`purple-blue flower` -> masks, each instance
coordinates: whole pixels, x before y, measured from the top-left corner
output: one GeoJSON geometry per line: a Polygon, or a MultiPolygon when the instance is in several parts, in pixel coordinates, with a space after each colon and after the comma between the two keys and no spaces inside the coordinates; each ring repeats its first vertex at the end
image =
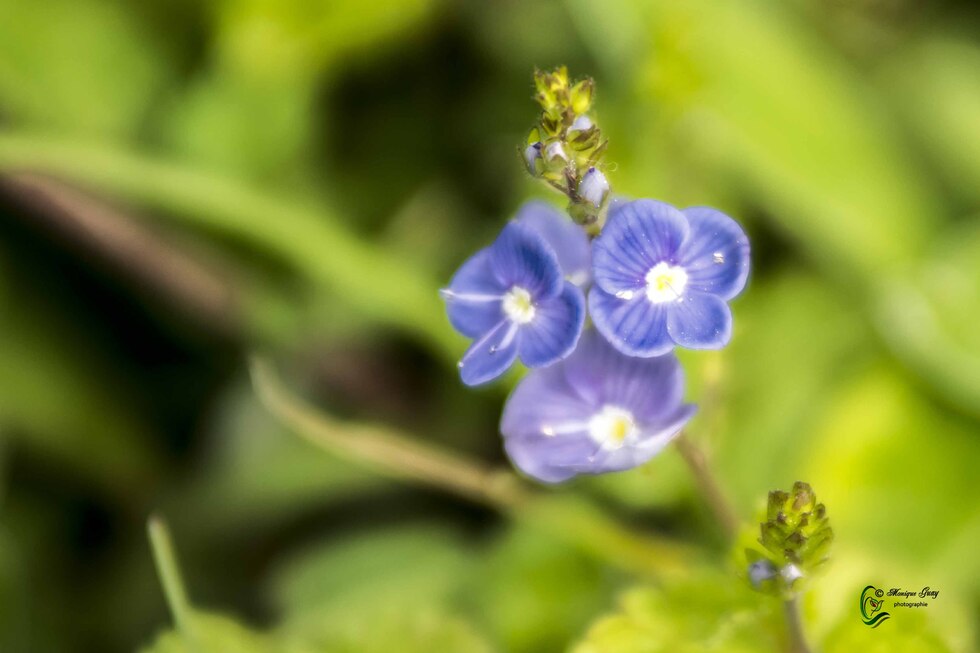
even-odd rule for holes
{"type": "Polygon", "coordinates": [[[668,204],[652,200],[639,200],[616,205],[611,209],[608,221],[593,245],[593,266],[594,286],[589,295],[589,311],[596,328],[618,350],[630,356],[653,357],[671,351],[675,345],[693,349],[717,349],[727,344],[731,337],[732,317],[727,302],[743,290],[749,271],[749,242],[741,227],[727,215],[705,206],[679,210],[668,204]]]}
{"type": "Polygon", "coordinates": [[[682,368],[673,354],[648,359],[625,356],[612,347],[593,330],[583,335],[574,353],[558,364],[530,372],[518,385],[506,403],[501,423],[507,453],[515,465],[525,474],[546,483],[559,483],[579,474],[594,474],[631,469],[649,460],[673,439],[695,412],[695,406],[682,403],[684,388],[682,368]]]}
{"type": "Polygon", "coordinates": [[[591,281],[591,245],[585,231],[579,226],[572,222],[568,216],[549,204],[541,201],[529,201],[522,205],[515,217],[516,221],[531,228],[540,235],[555,253],[565,279],[580,287],[586,286],[591,281]]]}
{"type": "Polygon", "coordinates": [[[491,246],[480,251],[462,265],[442,294],[447,303],[448,318],[456,330],[474,340],[459,364],[461,378],[466,385],[482,384],[499,376],[518,358],[530,368],[549,365],[565,357],[574,349],[584,323],[585,307],[584,296],[578,287],[564,279],[556,253],[534,229],[518,222],[510,222],[491,246]]]}

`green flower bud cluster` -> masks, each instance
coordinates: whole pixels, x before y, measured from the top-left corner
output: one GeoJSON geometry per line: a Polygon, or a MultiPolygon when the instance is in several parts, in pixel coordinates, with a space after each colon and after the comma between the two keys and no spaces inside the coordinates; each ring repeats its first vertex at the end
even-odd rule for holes
{"type": "Polygon", "coordinates": [[[566,67],[562,66],[552,72],[535,71],[535,99],[543,110],[538,122],[530,132],[523,154],[529,172],[569,198],[568,210],[573,219],[594,234],[600,229],[609,199],[609,185],[599,166],[607,143],[588,114],[592,106],[595,86],[593,80],[588,78],[574,83],[570,81],[566,67]]]}
{"type": "Polygon", "coordinates": [[[824,505],[817,502],[815,495],[809,484],[797,481],[790,492],[775,490],[769,493],[766,518],[761,524],[758,542],[764,550],[749,547],[745,551],[748,565],[748,577],[753,586],[763,592],[788,598],[798,593],[816,569],[826,562],[833,537],[824,505]]]}

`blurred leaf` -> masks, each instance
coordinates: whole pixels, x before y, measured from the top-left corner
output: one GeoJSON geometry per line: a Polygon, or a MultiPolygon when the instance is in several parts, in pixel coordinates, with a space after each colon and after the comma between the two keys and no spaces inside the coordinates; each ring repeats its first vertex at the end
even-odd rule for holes
{"type": "Polygon", "coordinates": [[[192,161],[210,169],[231,173],[247,178],[285,180],[296,175],[298,167],[309,152],[312,135],[312,82],[292,75],[256,80],[215,69],[199,77],[165,115],[164,137],[179,158],[192,161]]]}
{"type": "Polygon", "coordinates": [[[202,653],[206,652],[249,653],[271,653],[285,650],[277,645],[267,636],[254,632],[229,617],[198,612],[194,614],[191,623],[193,627],[193,639],[189,642],[181,632],[169,631],[161,634],[149,645],[140,649],[140,653],[202,653]]]}
{"type": "Polygon", "coordinates": [[[460,617],[453,603],[470,572],[472,562],[457,535],[440,526],[418,524],[400,528],[390,528],[336,542],[294,556],[273,573],[272,584],[273,593],[287,620],[280,630],[289,652],[347,653],[457,651],[461,653],[482,653],[491,649],[480,635],[460,617]]]}
{"type": "MultiPolygon", "coordinates": [[[[893,368],[881,364],[858,378],[841,385],[834,406],[825,413],[820,426],[808,440],[806,464],[800,476],[810,479],[820,491],[840,539],[849,543],[861,542],[896,560],[925,567],[976,518],[974,514],[954,498],[976,496],[980,488],[980,481],[975,473],[975,462],[980,456],[980,443],[971,427],[952,415],[944,414],[904,384],[893,368]]],[[[926,582],[964,590],[975,580],[963,575],[959,563],[945,569],[935,569],[942,577],[926,582]]]]}
{"type": "MultiPolygon", "coordinates": [[[[777,225],[789,233],[840,282],[869,284],[886,268],[915,258],[937,220],[938,195],[923,175],[912,166],[897,135],[890,129],[883,103],[867,92],[866,84],[840,56],[827,48],[787,6],[751,0],[719,3],[704,0],[693,2],[634,3],[634,20],[646,22],[651,35],[641,42],[649,48],[635,55],[640,61],[630,117],[629,143],[635,157],[618,177],[622,190],[640,196],[649,194],[651,179],[657,180],[645,162],[666,159],[676,166],[698,158],[722,178],[739,184],[739,196],[762,202],[777,225]],[[662,141],[665,121],[677,153],[653,145],[662,141]]],[[[596,30],[602,22],[584,26],[596,30]]],[[[679,200],[692,202],[690,194],[679,200]]]]}
{"type": "Polygon", "coordinates": [[[582,641],[573,649],[574,653],[696,653],[713,651],[728,653],[754,653],[784,650],[784,627],[777,602],[752,592],[738,579],[715,572],[703,572],[685,579],[671,582],[659,587],[642,587],[631,590],[622,598],[620,610],[595,622],[582,641]]]}
{"type": "MultiPolygon", "coordinates": [[[[0,169],[37,169],[87,185],[158,211],[157,217],[179,219],[196,228],[215,231],[231,239],[243,241],[295,267],[319,289],[328,290],[346,305],[382,323],[398,325],[426,341],[449,362],[462,350],[460,337],[451,330],[438,296],[438,282],[381,249],[361,239],[345,227],[341,219],[308,202],[278,198],[264,194],[235,179],[146,158],[109,148],[8,133],[0,135],[0,169]]],[[[268,307],[263,305],[248,306],[253,310],[268,307]]]]}
{"type": "Polygon", "coordinates": [[[212,436],[212,447],[201,473],[173,502],[182,509],[172,511],[186,525],[184,529],[204,530],[215,534],[230,530],[238,532],[267,528],[316,505],[365,492],[383,485],[386,480],[315,449],[273,419],[257,402],[249,385],[238,385],[231,389],[218,410],[212,436]]]}
{"type": "MultiPolygon", "coordinates": [[[[691,380],[690,396],[701,404],[701,410],[690,425],[691,434],[709,451],[726,487],[747,518],[768,491],[807,476],[800,474],[806,443],[812,441],[814,430],[823,423],[823,413],[836,397],[841,382],[870,359],[867,342],[870,333],[859,318],[856,309],[812,275],[786,271],[751,284],[744,297],[734,302],[735,334],[732,344],[721,353],[717,366],[698,351],[684,357],[691,380]]],[[[815,479],[809,479],[815,487],[822,488],[815,479]]]]}
{"type": "Polygon", "coordinates": [[[933,156],[946,176],[966,198],[976,204],[980,199],[980,158],[977,147],[980,142],[980,70],[980,48],[974,43],[956,39],[943,33],[937,33],[919,41],[913,41],[911,47],[886,59],[882,75],[901,115],[910,121],[911,130],[933,156]]]}
{"type": "Polygon", "coordinates": [[[834,630],[825,639],[822,650],[826,653],[853,653],[857,651],[864,653],[948,653],[952,650],[928,627],[925,613],[917,610],[904,610],[886,623],[874,629],[863,624],[856,614],[848,614],[834,630]]]}
{"type": "Polygon", "coordinates": [[[616,578],[603,568],[596,560],[561,540],[523,526],[510,528],[481,561],[481,568],[470,593],[476,609],[506,650],[516,653],[542,653],[564,649],[564,645],[580,632],[583,623],[595,616],[610,599],[616,578]]]}
{"type": "Polygon", "coordinates": [[[350,57],[369,47],[376,53],[401,34],[417,27],[431,10],[434,0],[400,0],[381,3],[364,3],[357,0],[334,0],[330,2],[310,2],[306,0],[235,0],[222,4],[219,19],[222,58],[242,69],[256,75],[275,75],[291,70],[308,71],[339,63],[342,57],[350,57]]]}
{"type": "Polygon", "coordinates": [[[169,73],[166,67],[167,58],[155,48],[153,36],[117,3],[98,0],[5,0],[0,5],[0,106],[19,122],[69,131],[106,136],[133,136],[169,73]]]}
{"type": "Polygon", "coordinates": [[[413,524],[405,527],[387,528],[362,535],[355,535],[293,556],[280,564],[273,573],[272,593],[284,613],[295,616],[304,612],[322,615],[331,610],[363,609],[368,612],[381,607],[410,609],[414,606],[447,606],[471,571],[472,560],[457,536],[445,527],[434,524],[413,524]]]}
{"type": "Polygon", "coordinates": [[[282,633],[285,653],[419,653],[443,652],[452,653],[490,653],[494,650],[472,626],[457,617],[419,606],[402,607],[397,609],[382,605],[375,609],[367,606],[355,611],[345,611],[341,614],[325,614],[311,620],[305,628],[292,627],[282,633]]]}
{"type": "Polygon", "coordinates": [[[877,325],[880,333],[898,357],[933,385],[940,398],[980,418],[980,332],[976,327],[980,317],[980,224],[974,221],[952,228],[938,238],[929,258],[903,276],[883,285],[877,308],[877,325]]]}

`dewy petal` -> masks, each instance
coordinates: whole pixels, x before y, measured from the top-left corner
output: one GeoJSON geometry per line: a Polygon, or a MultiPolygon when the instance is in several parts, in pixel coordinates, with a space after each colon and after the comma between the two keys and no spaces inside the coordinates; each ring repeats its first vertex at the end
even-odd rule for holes
{"type": "Polygon", "coordinates": [[[619,298],[596,286],[590,291],[588,299],[589,312],[597,329],[615,349],[629,356],[647,357],[658,356],[668,352],[675,346],[666,329],[667,313],[666,304],[653,304],[642,293],[629,300],[619,298]]]}
{"type": "Polygon", "coordinates": [[[517,287],[527,290],[535,301],[557,296],[561,293],[563,285],[561,270],[555,254],[542,237],[529,227],[511,220],[506,226],[490,248],[490,266],[498,282],[506,288],[517,287]]]}
{"type": "Polygon", "coordinates": [[[733,298],[743,289],[749,273],[750,263],[750,247],[748,238],[740,225],[724,213],[708,207],[692,207],[683,211],[690,223],[690,233],[678,251],[677,258],[688,275],[688,288],[717,295],[726,300],[733,298]]]}
{"type": "Polygon", "coordinates": [[[480,251],[464,263],[453,277],[448,288],[441,293],[447,304],[447,311],[450,322],[455,329],[467,337],[475,338],[483,335],[497,324],[502,316],[501,300],[508,288],[503,287],[492,273],[490,266],[489,247],[480,251]]]}
{"type": "Polygon", "coordinates": [[[590,330],[583,335],[578,344],[575,355],[567,360],[563,366],[567,382],[581,396],[596,405],[615,405],[628,410],[641,422],[648,423],[662,421],[666,411],[670,411],[682,401],[684,389],[684,376],[680,363],[672,353],[651,358],[641,358],[624,355],[612,347],[607,341],[594,331],[590,330]]]}
{"type": "Polygon", "coordinates": [[[459,363],[459,369],[462,381],[469,386],[479,385],[493,380],[509,368],[516,358],[518,349],[519,327],[516,323],[502,318],[498,324],[471,345],[459,363]]]}
{"type": "Polygon", "coordinates": [[[677,301],[667,304],[667,330],[671,338],[677,345],[692,349],[718,349],[726,345],[731,338],[732,318],[730,310],[726,302],[718,296],[699,292],[686,292],[682,298],[677,301]]]}
{"type": "Polygon", "coordinates": [[[582,290],[567,280],[562,294],[555,298],[544,300],[536,304],[534,317],[532,321],[522,326],[518,352],[522,362],[529,367],[540,367],[548,365],[568,356],[575,347],[581,333],[585,316],[585,302],[582,290]]]}
{"type": "Polygon", "coordinates": [[[550,367],[533,370],[520,382],[506,403],[501,423],[507,453],[518,468],[526,474],[547,483],[558,483],[579,474],[594,474],[627,469],[647,461],[676,434],[693,413],[693,406],[681,406],[682,388],[675,387],[680,381],[676,359],[672,356],[653,359],[628,358],[615,351],[593,331],[587,331],[570,357],[550,367]],[[636,421],[637,433],[617,447],[608,447],[594,439],[592,420],[609,407],[626,410],[636,421]]]}
{"type": "Polygon", "coordinates": [[[588,459],[595,449],[595,443],[587,436],[588,421],[594,411],[593,407],[581,401],[565,381],[560,365],[532,371],[518,385],[507,401],[501,421],[501,432],[504,436],[505,450],[512,461],[524,474],[546,483],[556,483],[569,479],[577,473],[567,465],[588,459]]]}
{"type": "Polygon", "coordinates": [[[616,203],[610,211],[609,219],[593,246],[593,269],[596,284],[608,293],[639,293],[645,285],[646,274],[658,263],[664,261],[673,262],[680,246],[687,236],[689,230],[687,218],[676,208],[668,204],[652,200],[638,200],[632,202],[616,203]]]}
{"type": "Polygon", "coordinates": [[[542,201],[532,201],[524,204],[519,210],[515,218],[518,223],[528,226],[538,233],[554,251],[565,278],[580,286],[586,285],[591,280],[591,247],[585,231],[557,209],[542,201]]]}

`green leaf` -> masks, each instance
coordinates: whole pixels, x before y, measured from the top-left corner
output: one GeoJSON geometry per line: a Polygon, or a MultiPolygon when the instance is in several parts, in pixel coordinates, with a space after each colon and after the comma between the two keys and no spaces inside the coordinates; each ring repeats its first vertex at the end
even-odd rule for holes
{"type": "Polygon", "coordinates": [[[508,530],[481,561],[481,568],[470,593],[481,619],[502,643],[505,649],[514,653],[540,653],[557,650],[581,631],[581,625],[595,616],[610,599],[615,579],[593,558],[563,541],[523,526],[516,526],[508,530]]]}
{"type": "Polygon", "coordinates": [[[169,73],[165,66],[168,59],[159,51],[147,26],[137,24],[119,3],[89,0],[4,0],[0,5],[0,103],[16,122],[102,136],[133,136],[169,73]]]}
{"type": "Polygon", "coordinates": [[[284,653],[416,653],[446,652],[451,653],[491,653],[494,649],[471,625],[459,618],[440,611],[418,606],[394,609],[390,606],[381,605],[374,608],[365,606],[360,609],[311,617],[303,629],[294,624],[289,630],[281,633],[284,653]]]}
{"type": "Polygon", "coordinates": [[[351,610],[354,605],[369,612],[383,604],[393,609],[417,606],[439,606],[448,605],[470,573],[473,562],[458,536],[446,528],[432,524],[415,524],[404,527],[379,529],[375,532],[351,536],[341,541],[332,541],[296,554],[278,565],[272,576],[272,592],[283,613],[294,615],[311,611],[319,615],[332,610],[351,610]]]}
{"type": "Polygon", "coordinates": [[[192,629],[192,634],[170,631],[159,634],[152,643],[140,649],[140,653],[207,653],[221,651],[231,653],[278,653],[283,650],[269,637],[251,630],[229,617],[198,612],[194,613],[190,625],[192,629]]]}
{"type": "Polygon", "coordinates": [[[907,609],[874,628],[866,626],[861,620],[856,610],[846,615],[835,629],[828,634],[823,644],[823,653],[853,653],[859,651],[863,653],[949,653],[953,650],[946,645],[940,637],[931,630],[925,613],[921,610],[907,609]]]}
{"type": "Polygon", "coordinates": [[[738,579],[715,572],[703,572],[691,577],[666,583],[660,587],[639,587],[630,591],[621,599],[619,612],[602,618],[592,625],[583,640],[573,649],[573,653],[751,653],[782,650],[785,628],[780,619],[782,615],[775,601],[761,597],[744,587],[738,579]]]}

